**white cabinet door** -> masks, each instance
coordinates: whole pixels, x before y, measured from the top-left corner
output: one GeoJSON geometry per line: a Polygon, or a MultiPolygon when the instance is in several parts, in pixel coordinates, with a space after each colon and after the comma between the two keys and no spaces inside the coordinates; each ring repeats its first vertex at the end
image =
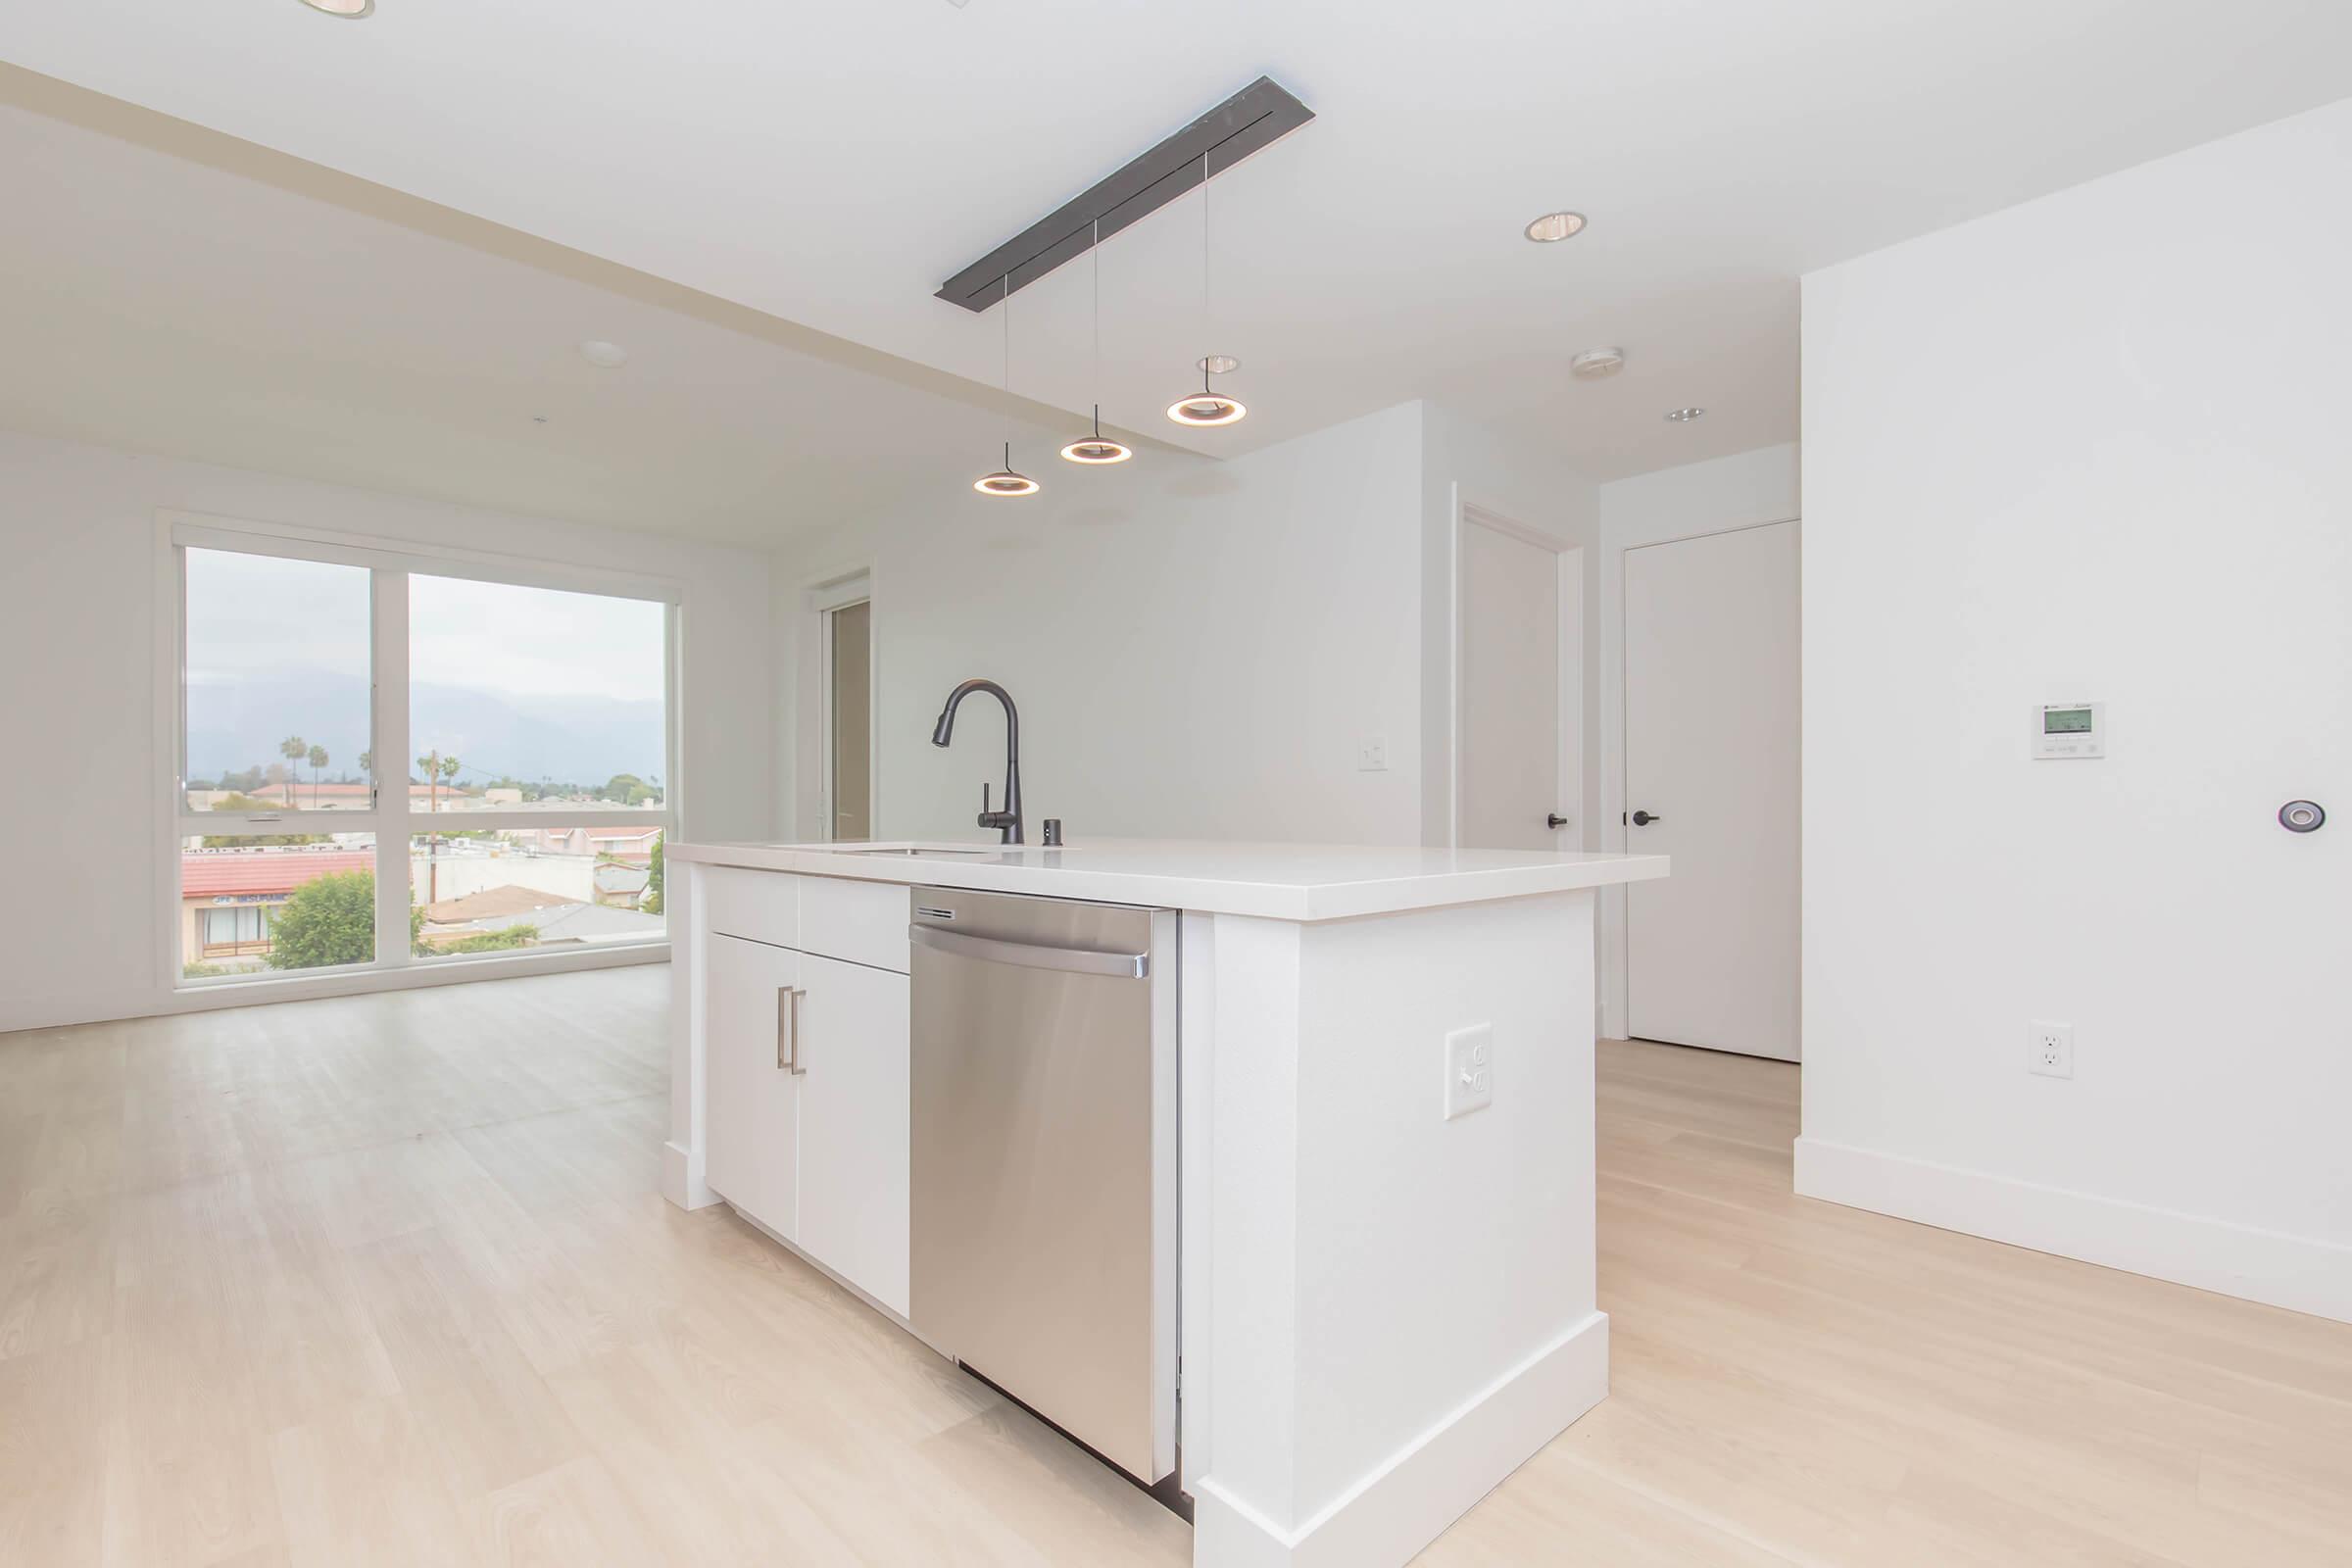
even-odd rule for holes
{"type": "Polygon", "coordinates": [[[808,960],[798,952],[715,933],[709,938],[705,1038],[707,1084],[706,1181],[734,1206],[783,1238],[795,1238],[799,1221],[797,1163],[802,1079],[789,1069],[796,1016],[805,1051],[808,1011],[802,969],[808,960]]]}
{"type": "Polygon", "coordinates": [[[805,954],[800,959],[807,995],[803,1005],[800,1144],[800,1229],[794,1240],[812,1257],[904,1317],[909,1304],[910,1171],[909,979],[903,974],[805,954]]]}

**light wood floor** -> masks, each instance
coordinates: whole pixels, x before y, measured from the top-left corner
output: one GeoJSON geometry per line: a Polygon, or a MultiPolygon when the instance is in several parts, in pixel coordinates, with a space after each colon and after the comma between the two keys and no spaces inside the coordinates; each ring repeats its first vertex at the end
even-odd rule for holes
{"type": "MultiPolygon", "coordinates": [[[[648,967],[0,1037],[0,1564],[1185,1564],[1190,1536],[1170,1517],[718,1209],[684,1215],[655,1194],[665,1109],[665,970],[648,967]]],[[[2352,1329],[1792,1198],[1793,1068],[1669,1048],[1606,1044],[1601,1066],[1602,1304],[1612,1314],[1614,1393],[1427,1551],[1424,1564],[2257,1564],[2352,1563],[2352,1329]]]]}

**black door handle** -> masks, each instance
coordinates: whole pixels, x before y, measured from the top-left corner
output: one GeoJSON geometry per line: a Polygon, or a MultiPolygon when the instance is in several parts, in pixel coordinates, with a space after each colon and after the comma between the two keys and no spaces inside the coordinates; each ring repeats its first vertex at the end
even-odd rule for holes
{"type": "Polygon", "coordinates": [[[1644,826],[1654,822],[1663,820],[1661,816],[1642,810],[1637,810],[1632,813],[1631,820],[1634,825],[1644,826]]]}
{"type": "Polygon", "coordinates": [[[1562,827],[1568,824],[1569,818],[1556,813],[1549,813],[1546,818],[1546,826],[1553,829],[1562,827]]]}

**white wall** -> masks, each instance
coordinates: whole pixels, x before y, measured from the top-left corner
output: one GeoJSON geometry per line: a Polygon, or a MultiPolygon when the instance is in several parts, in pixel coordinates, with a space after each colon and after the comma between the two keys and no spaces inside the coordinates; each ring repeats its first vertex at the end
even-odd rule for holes
{"type": "Polygon", "coordinates": [[[1431,600],[1423,558],[1434,526],[1425,445],[1540,517],[1548,504],[1542,461],[1511,453],[1471,427],[1435,419],[1423,404],[1405,404],[1219,465],[1149,452],[1128,468],[1092,474],[1052,461],[1043,495],[1016,504],[956,492],[923,513],[853,523],[780,553],[776,578],[777,624],[797,656],[779,719],[801,765],[779,767],[780,817],[814,838],[814,662],[801,635],[804,585],[857,566],[872,569],[876,646],[878,836],[976,839],[980,784],[1002,776],[1003,729],[993,701],[967,702],[949,752],[928,744],[944,697],[959,679],[982,674],[1005,684],[1021,707],[1024,789],[1032,841],[1043,817],[1062,817],[1068,837],[1149,836],[1377,843],[1420,843],[1424,829],[1424,637],[1431,600]],[[1387,770],[1358,770],[1360,742],[1385,741],[1387,770]]]}
{"type": "Polygon", "coordinates": [[[181,510],[672,577],[683,585],[681,813],[690,832],[715,838],[766,837],[771,804],[767,560],[752,553],[492,513],[3,431],[0,435],[0,726],[11,760],[0,771],[0,814],[10,823],[9,897],[0,900],[0,1029],[152,1012],[170,1004],[172,976],[157,973],[158,926],[175,916],[157,902],[157,866],[172,846],[157,836],[170,760],[156,755],[154,606],[158,510],[181,510]]]}
{"type": "MultiPolygon", "coordinates": [[[[1586,847],[1619,852],[1627,848],[1623,787],[1625,765],[1624,555],[1628,549],[1790,519],[1799,514],[1799,449],[1793,442],[1643,474],[1600,486],[1598,494],[1599,560],[1594,573],[1596,705],[1590,705],[1595,744],[1588,749],[1597,780],[1586,847]]],[[[1599,906],[1600,1026],[1604,1035],[1622,1036],[1627,1026],[1626,888],[1602,889],[1599,906]]]]}
{"type": "Polygon", "coordinates": [[[1798,1191],[2339,1318],[2352,1318],[2352,443],[2342,348],[2351,341],[2351,101],[2190,151],[1814,274],[1804,279],[1804,1105],[1798,1191]],[[2104,700],[2111,738],[2106,760],[2029,762],[2026,742],[2036,703],[2104,700]],[[2027,1073],[2027,1026],[2035,1018],[2073,1023],[2078,1062],[2071,1081],[2027,1073]],[[2283,832],[2274,813],[2294,797],[2319,799],[2337,818],[2308,837],[2283,832]]]}

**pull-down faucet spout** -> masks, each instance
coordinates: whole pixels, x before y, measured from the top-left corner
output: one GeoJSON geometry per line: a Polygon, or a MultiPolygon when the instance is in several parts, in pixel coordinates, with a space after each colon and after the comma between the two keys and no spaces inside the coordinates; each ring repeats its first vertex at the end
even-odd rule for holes
{"type": "Polygon", "coordinates": [[[1006,727],[1006,761],[1003,809],[990,809],[988,787],[984,782],[982,808],[976,820],[979,826],[999,829],[1002,843],[1020,845],[1024,842],[1018,750],[1018,719],[1015,705],[1007,692],[994,681],[976,678],[963,681],[950,695],[931,735],[932,745],[943,748],[950,746],[956,711],[963,699],[976,692],[985,692],[995,697],[1004,709],[1006,727]]]}

